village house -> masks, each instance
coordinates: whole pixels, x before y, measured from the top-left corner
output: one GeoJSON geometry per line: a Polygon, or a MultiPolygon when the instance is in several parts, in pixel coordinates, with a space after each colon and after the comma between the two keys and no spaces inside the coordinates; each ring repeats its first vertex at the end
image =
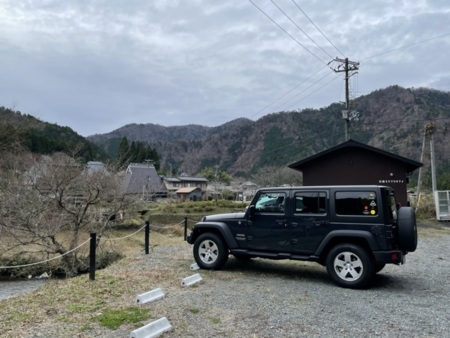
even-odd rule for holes
{"type": "MultiPolygon", "coordinates": [[[[185,197],[187,190],[179,190],[185,188],[198,188],[198,190],[192,189],[188,194],[192,196],[196,196],[196,200],[199,200],[203,199],[204,193],[208,186],[208,181],[206,178],[189,176],[184,174],[177,177],[164,177],[163,181],[170,197],[178,198],[178,193],[185,197]],[[198,192],[200,190],[201,195],[200,199],[198,199],[198,192]]],[[[190,197],[187,199],[191,199],[190,197]]]]}
{"type": "Polygon", "coordinates": [[[162,198],[167,197],[168,191],[162,179],[158,174],[154,165],[145,163],[132,163],[127,167],[123,182],[124,192],[129,195],[133,195],[140,197],[144,200],[152,200],[156,198],[162,198]]]}

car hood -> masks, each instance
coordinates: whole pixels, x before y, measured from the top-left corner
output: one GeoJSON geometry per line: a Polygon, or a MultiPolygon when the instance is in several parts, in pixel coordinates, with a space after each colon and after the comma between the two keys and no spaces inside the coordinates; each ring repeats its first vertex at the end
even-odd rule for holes
{"type": "Polygon", "coordinates": [[[243,219],[245,215],[245,212],[235,212],[233,213],[226,213],[220,214],[210,215],[203,217],[202,221],[219,221],[229,219],[243,219]]]}

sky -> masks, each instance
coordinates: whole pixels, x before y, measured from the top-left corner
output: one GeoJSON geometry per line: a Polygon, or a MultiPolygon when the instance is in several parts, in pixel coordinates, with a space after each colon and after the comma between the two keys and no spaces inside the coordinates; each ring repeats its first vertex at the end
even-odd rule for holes
{"type": "Polygon", "coordinates": [[[330,103],[345,102],[344,72],[335,72],[345,58],[358,63],[350,79],[350,97],[355,98],[392,85],[410,88],[426,87],[450,92],[450,2],[446,0],[301,0],[75,0],[0,0],[0,105],[34,116],[43,121],[69,127],[83,136],[107,133],[131,123],[173,126],[196,124],[213,127],[243,117],[255,120],[274,112],[327,107],[330,103]]]}

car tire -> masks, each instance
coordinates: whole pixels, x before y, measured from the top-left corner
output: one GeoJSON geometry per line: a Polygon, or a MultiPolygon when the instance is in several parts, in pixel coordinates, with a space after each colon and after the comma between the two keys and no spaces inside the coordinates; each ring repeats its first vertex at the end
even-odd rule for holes
{"type": "Polygon", "coordinates": [[[206,233],[199,236],[194,243],[193,252],[195,260],[198,266],[203,269],[213,269],[217,270],[223,267],[226,262],[228,258],[228,249],[223,241],[221,237],[213,233],[206,233]]]}
{"type": "Polygon", "coordinates": [[[357,245],[351,244],[339,244],[329,251],[326,261],[327,272],[337,285],[346,288],[350,288],[359,289],[367,287],[375,273],[375,265],[372,258],[365,249],[357,245]]]}
{"type": "Polygon", "coordinates": [[[386,265],[387,264],[375,264],[375,273],[377,273],[381,271],[386,265]]]}
{"type": "Polygon", "coordinates": [[[418,240],[417,231],[416,221],[414,209],[410,207],[400,207],[398,210],[398,217],[397,221],[398,227],[398,236],[399,248],[404,251],[410,252],[414,252],[417,247],[417,238],[418,240]]]}

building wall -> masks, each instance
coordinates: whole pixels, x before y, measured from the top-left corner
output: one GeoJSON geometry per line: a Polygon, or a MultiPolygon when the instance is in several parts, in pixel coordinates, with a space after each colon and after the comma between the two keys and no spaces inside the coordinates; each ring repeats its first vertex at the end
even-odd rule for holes
{"type": "Polygon", "coordinates": [[[203,190],[206,189],[207,185],[206,183],[197,181],[183,181],[180,187],[197,187],[203,190]]]}
{"type": "Polygon", "coordinates": [[[185,201],[191,200],[192,201],[201,201],[202,199],[202,191],[197,189],[197,190],[194,191],[190,193],[177,194],[177,198],[180,200],[185,201]]]}
{"type": "Polygon", "coordinates": [[[363,149],[354,148],[340,150],[318,159],[312,163],[306,164],[303,168],[303,178],[305,186],[322,185],[384,185],[389,186],[395,189],[397,202],[403,205],[407,205],[407,178],[406,171],[401,162],[363,149]]]}

